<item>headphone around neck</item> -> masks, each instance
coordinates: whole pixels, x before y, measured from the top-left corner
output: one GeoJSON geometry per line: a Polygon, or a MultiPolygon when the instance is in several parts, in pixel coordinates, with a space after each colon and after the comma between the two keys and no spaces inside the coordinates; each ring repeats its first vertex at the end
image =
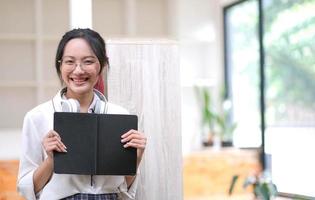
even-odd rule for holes
{"type": "MultiPolygon", "coordinates": [[[[98,99],[96,99],[95,103],[92,109],[92,113],[102,114],[106,114],[107,112],[107,100],[105,96],[100,92],[98,90],[94,89],[93,91],[98,97],[98,99]]],[[[80,104],[78,100],[70,98],[71,99],[62,99],[61,102],[62,112],[80,112],[80,104]]],[[[60,91],[61,99],[65,93],[67,89],[65,88],[63,89],[60,91]]]]}

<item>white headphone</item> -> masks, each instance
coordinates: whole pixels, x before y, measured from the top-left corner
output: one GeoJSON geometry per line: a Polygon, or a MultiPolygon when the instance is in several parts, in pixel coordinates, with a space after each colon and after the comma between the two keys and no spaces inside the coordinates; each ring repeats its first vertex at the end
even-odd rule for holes
{"type": "MultiPolygon", "coordinates": [[[[94,93],[95,94],[100,98],[96,100],[94,107],[92,108],[92,112],[95,113],[99,114],[103,114],[107,113],[107,100],[105,96],[102,93],[95,89],[93,89],[94,93]]],[[[71,99],[62,99],[61,102],[62,112],[80,112],[80,104],[78,100],[69,98],[71,99]]],[[[65,88],[61,90],[60,95],[63,96],[63,95],[66,91],[66,88],[65,88]]]]}

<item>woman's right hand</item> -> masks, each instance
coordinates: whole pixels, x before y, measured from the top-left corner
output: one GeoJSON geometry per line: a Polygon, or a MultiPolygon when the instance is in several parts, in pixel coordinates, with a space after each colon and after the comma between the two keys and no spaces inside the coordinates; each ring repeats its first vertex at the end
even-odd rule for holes
{"type": "Polygon", "coordinates": [[[59,135],[56,131],[52,130],[50,130],[43,139],[42,144],[49,158],[53,158],[53,151],[62,152],[67,152],[66,150],[66,146],[63,144],[59,135]]]}

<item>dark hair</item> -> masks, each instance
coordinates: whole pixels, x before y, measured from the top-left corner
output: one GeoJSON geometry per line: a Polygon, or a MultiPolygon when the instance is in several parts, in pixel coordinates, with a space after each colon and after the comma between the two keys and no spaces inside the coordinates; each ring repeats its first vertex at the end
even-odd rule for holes
{"type": "Polygon", "coordinates": [[[100,64],[100,74],[104,66],[109,66],[108,56],[107,58],[106,48],[104,40],[100,35],[100,34],[95,31],[88,28],[84,29],[78,28],[79,29],[74,29],[67,32],[64,35],[59,43],[56,54],[55,62],[55,66],[57,71],[58,76],[61,77],[61,72],[60,68],[61,64],[60,61],[62,58],[66,44],[71,40],[77,38],[81,38],[86,40],[91,47],[94,53],[98,59],[100,64]]]}

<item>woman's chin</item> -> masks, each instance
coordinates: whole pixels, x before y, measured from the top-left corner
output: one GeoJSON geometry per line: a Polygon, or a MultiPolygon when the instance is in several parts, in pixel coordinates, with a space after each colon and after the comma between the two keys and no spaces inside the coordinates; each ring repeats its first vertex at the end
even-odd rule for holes
{"type": "Polygon", "coordinates": [[[73,92],[79,94],[81,94],[89,92],[94,89],[93,88],[91,85],[87,84],[79,84],[81,85],[74,84],[70,84],[67,88],[71,90],[73,92]]]}

